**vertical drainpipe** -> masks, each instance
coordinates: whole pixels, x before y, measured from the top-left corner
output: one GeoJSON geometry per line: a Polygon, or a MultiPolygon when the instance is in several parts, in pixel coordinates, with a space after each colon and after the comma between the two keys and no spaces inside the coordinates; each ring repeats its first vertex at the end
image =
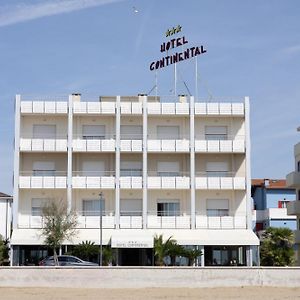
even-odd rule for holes
{"type": "Polygon", "coordinates": [[[191,229],[195,229],[195,221],[196,217],[195,204],[195,147],[194,142],[195,138],[194,127],[194,98],[192,95],[190,98],[190,177],[191,183],[190,187],[191,203],[191,229]]]}
{"type": "Polygon", "coordinates": [[[13,197],[14,201],[13,202],[13,229],[16,229],[18,227],[19,197],[19,180],[20,172],[19,174],[20,162],[20,126],[21,118],[20,120],[21,106],[21,97],[20,95],[16,95],[15,102],[15,127],[14,148],[14,164],[13,185],[13,197]]]}
{"type": "Polygon", "coordinates": [[[119,185],[120,179],[120,125],[121,121],[120,108],[120,96],[117,96],[116,99],[116,141],[115,168],[115,177],[116,183],[115,181],[116,186],[115,193],[115,223],[116,229],[119,229],[120,221],[120,183],[119,185]]]}
{"type": "Polygon", "coordinates": [[[68,156],[67,177],[67,202],[68,212],[70,212],[72,208],[72,150],[73,130],[73,96],[69,94],[68,107],[68,148],[67,146],[68,152],[68,156]]]}
{"type": "MultiPolygon", "coordinates": [[[[251,156],[250,158],[251,153],[250,132],[250,108],[249,97],[245,97],[245,120],[246,142],[246,152],[245,150],[246,156],[246,200],[247,222],[247,228],[248,230],[252,230],[252,212],[251,191],[251,156]]],[[[247,248],[247,264],[248,266],[252,266],[252,247],[249,245],[247,248]]]]}
{"type": "Polygon", "coordinates": [[[147,96],[140,96],[142,97],[143,109],[143,207],[143,229],[147,229],[147,213],[148,209],[147,194],[147,168],[147,131],[148,133],[147,126],[147,96]]]}

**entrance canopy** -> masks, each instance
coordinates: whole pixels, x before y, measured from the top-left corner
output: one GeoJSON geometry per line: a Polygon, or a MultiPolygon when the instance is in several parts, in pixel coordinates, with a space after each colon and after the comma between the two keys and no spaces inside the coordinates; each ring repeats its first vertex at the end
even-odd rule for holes
{"type": "Polygon", "coordinates": [[[153,234],[147,230],[118,230],[120,231],[116,231],[112,234],[111,241],[111,247],[114,248],[153,248],[154,242],[153,234]]]}

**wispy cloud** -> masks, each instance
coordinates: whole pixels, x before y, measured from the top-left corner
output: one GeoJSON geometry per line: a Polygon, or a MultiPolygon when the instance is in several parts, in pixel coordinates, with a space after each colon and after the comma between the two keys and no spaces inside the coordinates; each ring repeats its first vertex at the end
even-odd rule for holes
{"type": "Polygon", "coordinates": [[[283,52],[287,54],[293,54],[300,53],[300,44],[296,45],[295,45],[284,48],[282,51],[283,52]]]}
{"type": "Polygon", "coordinates": [[[44,0],[42,1],[29,3],[29,1],[21,1],[17,4],[12,5],[2,6],[0,13],[0,27],[6,26],[35,19],[74,11],[109,4],[116,2],[123,1],[121,0],[44,0]]]}

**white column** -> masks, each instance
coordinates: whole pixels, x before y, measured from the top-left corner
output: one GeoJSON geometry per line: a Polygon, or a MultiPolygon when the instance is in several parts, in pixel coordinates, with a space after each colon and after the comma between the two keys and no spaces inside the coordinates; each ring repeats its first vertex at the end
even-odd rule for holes
{"type": "Polygon", "coordinates": [[[19,168],[20,164],[20,126],[21,118],[20,120],[21,106],[21,97],[20,95],[16,95],[15,102],[15,128],[14,149],[14,166],[13,187],[13,228],[17,228],[18,226],[19,198],[19,180],[20,172],[19,168]]]}
{"type": "Polygon", "coordinates": [[[67,203],[68,211],[70,212],[72,208],[72,150],[73,130],[73,96],[69,94],[68,107],[68,145],[67,150],[68,148],[68,154],[67,152],[68,157],[67,162],[68,162],[67,169],[67,203]]]}
{"type": "Polygon", "coordinates": [[[246,157],[246,197],[247,205],[246,203],[247,211],[247,229],[252,230],[252,211],[251,190],[251,159],[250,157],[251,153],[250,132],[250,110],[249,97],[245,97],[245,119],[246,149],[246,153],[245,151],[246,157]]]}
{"type": "Polygon", "coordinates": [[[253,262],[252,251],[252,247],[250,246],[246,246],[246,262],[248,267],[249,267],[253,266],[253,262]]]}
{"type": "Polygon", "coordinates": [[[143,228],[146,229],[147,227],[147,212],[148,208],[147,201],[147,192],[148,194],[147,185],[147,176],[148,178],[147,172],[148,174],[147,167],[147,131],[148,133],[147,126],[147,96],[142,96],[143,104],[143,207],[143,228]]]}
{"type": "Polygon", "coordinates": [[[190,98],[190,173],[191,187],[190,191],[191,203],[191,229],[195,229],[195,220],[196,218],[195,213],[196,215],[195,208],[195,145],[194,138],[195,140],[194,125],[194,98],[192,95],[190,98]]]}
{"type": "Polygon", "coordinates": [[[120,177],[120,125],[121,121],[120,106],[120,96],[117,96],[116,99],[116,144],[115,165],[115,178],[116,182],[115,197],[115,222],[116,228],[119,228],[120,220],[120,183],[119,185],[120,177]]]}
{"type": "Polygon", "coordinates": [[[205,257],[204,246],[199,246],[199,248],[198,249],[202,251],[202,254],[200,258],[200,262],[201,262],[200,266],[203,267],[205,266],[205,257]]]}

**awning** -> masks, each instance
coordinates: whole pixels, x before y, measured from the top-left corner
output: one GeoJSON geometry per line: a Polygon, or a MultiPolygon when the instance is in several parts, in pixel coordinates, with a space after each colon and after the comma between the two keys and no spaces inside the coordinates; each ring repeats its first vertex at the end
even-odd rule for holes
{"type": "Polygon", "coordinates": [[[153,248],[154,242],[153,233],[148,230],[118,230],[113,233],[111,239],[111,247],[114,248],[153,248]]]}
{"type": "MultiPolygon", "coordinates": [[[[207,230],[197,229],[193,230],[185,229],[156,229],[150,229],[146,230],[140,229],[125,229],[121,230],[109,229],[103,229],[102,234],[102,244],[105,245],[111,244],[112,248],[153,248],[154,236],[162,234],[165,240],[172,236],[180,245],[200,245],[204,246],[208,245],[241,246],[259,245],[259,240],[252,230],[233,230],[228,229],[224,230],[207,230]]],[[[14,229],[12,234],[11,243],[13,245],[44,245],[44,238],[41,234],[41,230],[35,229],[14,229]]],[[[71,241],[65,241],[63,245],[78,244],[84,241],[89,241],[93,242],[97,245],[99,245],[100,235],[99,229],[79,229],[71,241]]]]}
{"type": "MultiPolygon", "coordinates": [[[[44,237],[42,234],[41,230],[37,229],[14,229],[12,234],[11,243],[13,245],[44,245],[44,237]]],[[[89,241],[93,242],[97,245],[101,244],[100,243],[100,229],[78,229],[76,233],[71,240],[63,242],[63,245],[78,244],[84,241],[89,241]]],[[[112,229],[106,230],[108,229],[103,229],[102,234],[102,244],[105,245],[109,244],[112,234],[114,230],[112,229]]]]}

